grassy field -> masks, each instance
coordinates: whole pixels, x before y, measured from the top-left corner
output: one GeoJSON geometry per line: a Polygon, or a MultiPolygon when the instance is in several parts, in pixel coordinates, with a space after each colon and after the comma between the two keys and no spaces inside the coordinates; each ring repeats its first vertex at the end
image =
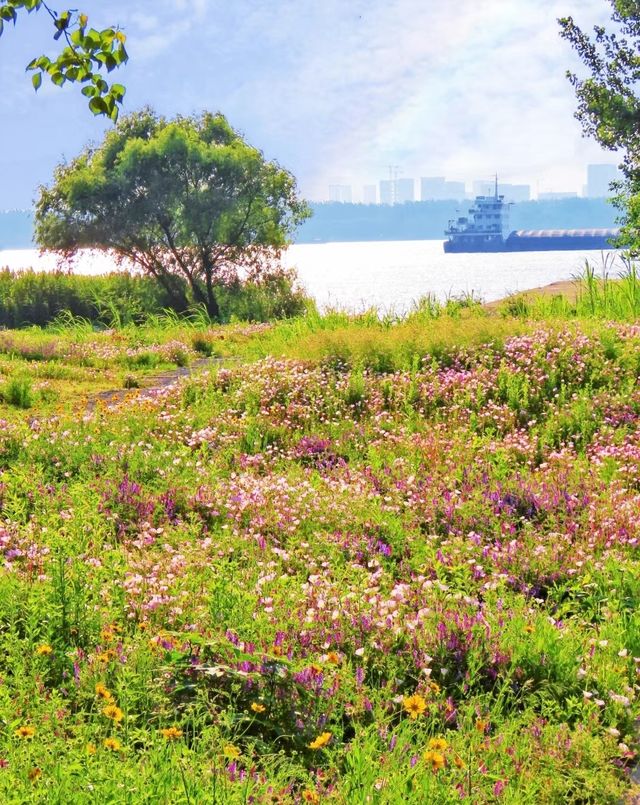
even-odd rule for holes
{"type": "Polygon", "coordinates": [[[574,301],[513,299],[495,310],[453,301],[443,308],[426,299],[406,320],[315,313],[283,323],[216,326],[158,315],[145,324],[98,332],[80,319],[53,328],[0,331],[0,766],[0,801],[10,803],[576,803],[618,803],[631,796],[630,770],[636,765],[640,642],[640,333],[628,287],[580,286],[574,301]],[[141,397],[135,388],[205,357],[221,359],[168,387],[141,397]],[[111,408],[95,398],[96,392],[129,387],[129,396],[111,408]]]}

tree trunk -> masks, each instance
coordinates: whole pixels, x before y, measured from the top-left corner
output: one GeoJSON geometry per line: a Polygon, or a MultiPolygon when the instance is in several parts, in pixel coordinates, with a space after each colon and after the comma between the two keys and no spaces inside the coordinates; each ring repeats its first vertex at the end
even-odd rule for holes
{"type": "Polygon", "coordinates": [[[207,301],[206,305],[209,316],[216,321],[220,321],[220,311],[212,280],[212,272],[207,269],[206,274],[207,301]]]}

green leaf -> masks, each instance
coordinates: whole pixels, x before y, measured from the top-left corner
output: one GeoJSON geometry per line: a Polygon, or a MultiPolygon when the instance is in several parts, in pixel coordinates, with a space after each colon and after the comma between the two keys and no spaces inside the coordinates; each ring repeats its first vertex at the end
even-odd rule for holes
{"type": "Polygon", "coordinates": [[[120,102],[126,93],[126,89],[123,85],[119,84],[113,84],[111,87],[111,94],[115,99],[116,101],[120,102]]]}
{"type": "Polygon", "coordinates": [[[106,104],[104,100],[100,97],[93,97],[89,102],[89,107],[92,112],[96,115],[103,114],[108,114],[108,109],[106,104]]]}
{"type": "Polygon", "coordinates": [[[32,77],[32,83],[35,90],[37,91],[40,87],[42,83],[42,73],[40,72],[36,72],[32,77]]]}
{"type": "Polygon", "coordinates": [[[81,92],[84,96],[89,97],[94,97],[100,93],[95,86],[90,85],[82,88],[81,92]]]}

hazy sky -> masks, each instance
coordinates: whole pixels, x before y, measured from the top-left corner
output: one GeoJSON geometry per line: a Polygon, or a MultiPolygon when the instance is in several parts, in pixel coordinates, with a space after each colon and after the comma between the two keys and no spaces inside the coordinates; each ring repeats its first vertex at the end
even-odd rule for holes
{"type": "MultiPolygon", "coordinates": [[[[118,22],[128,35],[129,65],[112,75],[127,86],[125,111],[149,104],[166,115],[218,109],[257,147],[292,171],[308,199],[326,199],[330,183],[351,183],[357,200],[363,185],[386,177],[388,164],[400,165],[403,176],[440,175],[467,181],[490,176],[496,170],[505,182],[529,182],[538,190],[581,190],[587,162],[616,161],[614,156],[583,137],[574,117],[575,99],[564,72],[580,66],[569,47],[558,35],[557,17],[570,14],[583,26],[606,22],[611,8],[606,0],[186,0],[78,0],[95,28],[118,22]]],[[[32,56],[53,51],[48,19],[41,14],[21,19],[15,29],[7,28],[0,41],[0,208],[29,207],[38,184],[48,182],[59,159],[74,156],[88,140],[98,140],[108,124],[91,116],[77,88],[44,85],[36,96],[23,69],[32,56]]]]}

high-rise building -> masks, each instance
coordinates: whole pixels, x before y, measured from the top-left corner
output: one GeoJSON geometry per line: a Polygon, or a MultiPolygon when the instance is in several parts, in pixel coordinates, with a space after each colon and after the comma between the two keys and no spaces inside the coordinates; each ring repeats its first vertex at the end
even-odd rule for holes
{"type": "Polygon", "coordinates": [[[414,201],[414,180],[411,178],[396,178],[392,179],[379,181],[380,204],[400,204],[414,201]]]}
{"type": "Polygon", "coordinates": [[[461,200],[465,198],[466,194],[466,187],[464,182],[456,181],[446,181],[444,184],[444,193],[442,198],[446,200],[461,200]]]}
{"type": "Polygon", "coordinates": [[[422,177],[420,180],[420,185],[421,189],[420,196],[421,201],[439,200],[444,198],[445,190],[445,177],[422,177]]]}
{"type": "Polygon", "coordinates": [[[421,177],[421,192],[420,196],[422,201],[437,200],[460,200],[465,198],[466,194],[465,182],[453,181],[448,181],[443,177],[421,177]]]}
{"type": "Polygon", "coordinates": [[[472,186],[473,196],[493,196],[495,192],[495,182],[491,180],[473,180],[472,186]]]}
{"type": "Polygon", "coordinates": [[[352,199],[351,185],[341,185],[335,184],[329,186],[329,200],[333,202],[347,203],[351,203],[352,199]]]}
{"type": "Polygon", "coordinates": [[[377,190],[376,185],[364,185],[363,188],[363,204],[377,204],[377,190]]]}
{"type": "Polygon", "coordinates": [[[380,180],[379,185],[379,193],[380,203],[391,205],[395,202],[395,182],[392,180],[380,180]]]}
{"type": "Polygon", "coordinates": [[[587,178],[586,195],[591,198],[598,197],[608,197],[614,194],[610,189],[610,183],[620,178],[620,174],[619,170],[615,165],[608,163],[602,163],[600,164],[591,164],[587,166],[587,178]]]}
{"type": "Polygon", "coordinates": [[[395,203],[401,204],[403,203],[412,202],[415,200],[414,191],[414,178],[399,178],[395,180],[395,203]]]}

